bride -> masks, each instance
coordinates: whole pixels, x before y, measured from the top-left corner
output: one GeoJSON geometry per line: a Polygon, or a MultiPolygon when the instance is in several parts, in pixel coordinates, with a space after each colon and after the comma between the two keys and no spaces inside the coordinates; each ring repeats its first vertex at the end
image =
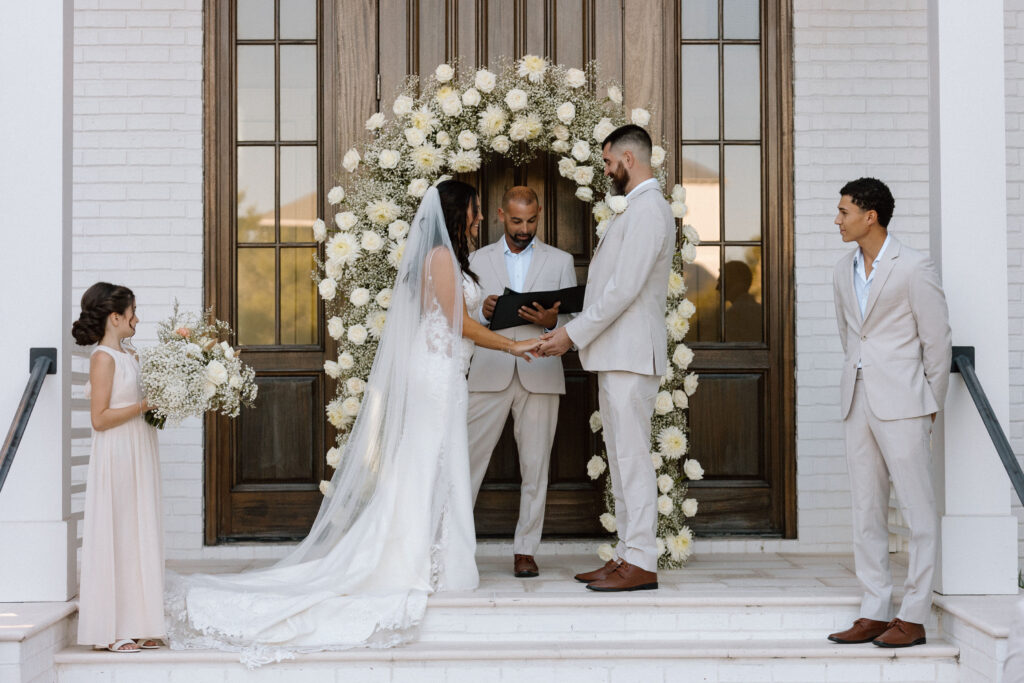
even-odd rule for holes
{"type": "Polygon", "coordinates": [[[227,575],[176,575],[169,572],[166,605],[171,648],[214,648],[240,652],[242,661],[253,666],[290,657],[295,653],[366,646],[388,647],[412,640],[425,610],[427,597],[433,591],[474,589],[478,583],[466,436],[467,368],[475,344],[529,358],[539,340],[514,342],[478,324],[466,312],[481,304],[482,295],[468,263],[469,243],[477,237],[481,215],[477,190],[465,183],[448,179],[426,193],[415,216],[398,274],[385,328],[370,374],[361,410],[310,533],[292,552],[270,568],[227,575]]]}

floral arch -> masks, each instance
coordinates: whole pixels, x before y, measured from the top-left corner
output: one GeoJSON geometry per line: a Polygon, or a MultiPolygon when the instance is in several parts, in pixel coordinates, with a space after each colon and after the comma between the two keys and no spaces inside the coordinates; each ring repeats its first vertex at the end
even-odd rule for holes
{"type": "MultiPolygon", "coordinates": [[[[456,76],[456,65],[441,63],[427,79],[409,78],[394,101],[391,118],[378,111],[365,122],[372,138],[344,154],[345,179],[328,193],[328,202],[337,210],[330,228],[319,218],[313,226],[316,240],[325,243],[324,257],[313,274],[326,305],[328,334],[339,342],[339,358],[325,362],[325,372],[337,381],[337,396],[327,405],[327,419],[338,429],[338,444],[327,452],[327,463],[335,468],[356,415],[385,322],[393,285],[412,219],[426,190],[455,173],[472,173],[497,154],[521,166],[540,153],[559,154],[558,172],[577,183],[576,198],[591,204],[600,237],[613,214],[626,210],[626,198],[610,196],[595,202],[609,187],[603,172],[601,143],[614,129],[629,122],[645,127],[651,119],[649,111],[637,108],[626,114],[619,86],[608,83],[600,97],[587,85],[597,83],[597,67],[593,62],[584,70],[551,64],[541,57],[528,55],[515,62],[505,61],[496,73],[485,69],[456,76]]],[[[692,551],[692,533],[684,521],[697,513],[697,501],[686,497],[688,481],[701,478],[703,471],[697,461],[684,458],[688,450],[686,409],[697,386],[697,375],[686,372],[694,353],[682,342],[695,306],[684,297],[683,265],[694,261],[697,232],[689,225],[681,226],[669,284],[667,314],[670,362],[657,399],[652,425],[652,458],[657,474],[659,567],[681,567],[692,551]]],[[[685,216],[685,189],[676,184],[668,195],[675,218],[685,216]]],[[[661,187],[666,188],[664,147],[654,146],[652,164],[661,187]]],[[[605,475],[607,468],[604,451],[593,456],[586,469],[593,480],[605,475]]],[[[616,530],[609,482],[605,482],[608,511],[599,520],[609,532],[616,530]]],[[[602,429],[599,412],[590,417],[593,432],[602,429]]],[[[602,545],[597,551],[605,560],[611,555],[611,545],[602,545]]]]}

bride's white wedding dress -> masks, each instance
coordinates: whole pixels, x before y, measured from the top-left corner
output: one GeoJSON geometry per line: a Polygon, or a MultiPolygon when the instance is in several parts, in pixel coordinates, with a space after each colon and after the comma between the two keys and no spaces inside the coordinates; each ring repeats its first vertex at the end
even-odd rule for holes
{"type": "Polygon", "coordinates": [[[467,389],[465,376],[474,345],[461,337],[461,305],[443,305],[438,297],[464,297],[470,310],[480,306],[482,293],[469,277],[451,278],[443,292],[428,264],[432,251],[449,244],[442,225],[429,225],[422,206],[413,225],[399,277],[389,318],[357,420],[329,492],[308,537],[287,557],[270,568],[229,575],[176,575],[169,572],[167,600],[168,636],[172,648],[215,648],[240,652],[242,661],[252,666],[287,658],[295,653],[362,646],[388,647],[413,639],[431,591],[470,590],[478,585],[466,434],[467,389]]]}

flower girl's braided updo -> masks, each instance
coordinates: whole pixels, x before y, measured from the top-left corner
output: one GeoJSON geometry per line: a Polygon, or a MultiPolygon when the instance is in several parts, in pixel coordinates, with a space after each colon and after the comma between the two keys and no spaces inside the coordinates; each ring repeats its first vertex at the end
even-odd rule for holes
{"type": "Polygon", "coordinates": [[[88,288],[83,295],[81,301],[81,314],[72,326],[72,334],[77,344],[84,346],[96,344],[104,337],[108,316],[113,313],[123,314],[135,302],[135,296],[129,288],[105,282],[98,282],[88,288]]]}

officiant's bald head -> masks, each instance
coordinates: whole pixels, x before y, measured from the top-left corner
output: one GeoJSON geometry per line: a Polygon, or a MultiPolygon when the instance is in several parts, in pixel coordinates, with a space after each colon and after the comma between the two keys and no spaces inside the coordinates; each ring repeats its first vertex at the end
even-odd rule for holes
{"type": "Polygon", "coordinates": [[[504,193],[502,200],[502,208],[507,209],[513,202],[526,205],[534,204],[535,203],[539,205],[539,199],[537,193],[531,188],[527,186],[513,186],[504,193]]]}
{"type": "Polygon", "coordinates": [[[537,232],[541,211],[538,195],[532,188],[525,186],[513,186],[504,193],[502,200],[502,205],[498,212],[498,216],[504,225],[505,237],[510,250],[514,253],[518,253],[531,243],[537,232]]]}

